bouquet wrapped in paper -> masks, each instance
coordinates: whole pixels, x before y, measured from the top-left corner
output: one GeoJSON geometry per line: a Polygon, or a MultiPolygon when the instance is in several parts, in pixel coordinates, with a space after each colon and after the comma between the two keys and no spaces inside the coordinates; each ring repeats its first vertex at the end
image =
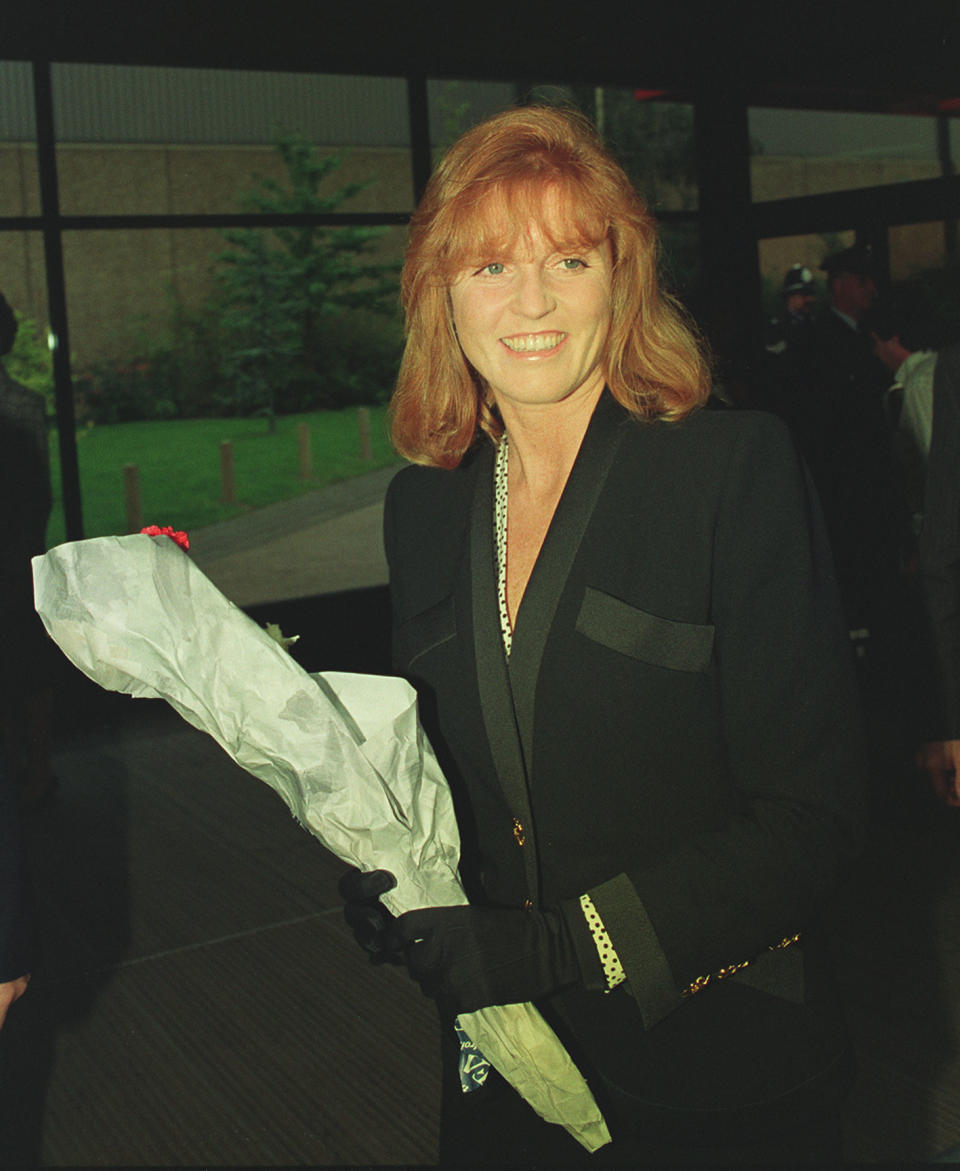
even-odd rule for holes
{"type": "MultiPolygon", "coordinates": [[[[387,869],[397,877],[397,886],[380,898],[394,915],[423,906],[455,905],[467,902],[458,876],[459,837],[449,789],[418,719],[415,692],[403,679],[342,673],[307,674],[275,640],[226,599],[171,538],[140,534],[67,543],[33,559],[36,608],[50,635],[76,667],[103,687],[135,696],[164,699],[191,725],[211,735],[239,765],[277,791],[299,822],[341,860],[362,870],[387,869]]],[[[545,1120],[562,1125],[591,1152],[609,1141],[609,1133],[588,1087],[555,1034],[532,1004],[493,1006],[460,1016],[459,1024],[484,1055],[545,1120]]]]}

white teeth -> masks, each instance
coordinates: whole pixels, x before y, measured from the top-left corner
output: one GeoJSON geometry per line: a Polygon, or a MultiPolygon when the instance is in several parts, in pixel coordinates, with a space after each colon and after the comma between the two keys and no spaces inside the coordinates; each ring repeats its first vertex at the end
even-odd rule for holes
{"type": "Polygon", "coordinates": [[[558,345],[567,335],[562,332],[554,332],[523,335],[516,335],[500,339],[512,352],[535,352],[551,349],[558,345]]]}

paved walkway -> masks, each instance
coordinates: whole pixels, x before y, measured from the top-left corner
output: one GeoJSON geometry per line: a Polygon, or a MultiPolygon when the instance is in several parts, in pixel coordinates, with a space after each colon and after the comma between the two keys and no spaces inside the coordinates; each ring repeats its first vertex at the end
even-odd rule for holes
{"type": "Polygon", "coordinates": [[[191,533],[191,553],[195,561],[220,590],[240,607],[386,584],[387,570],[382,541],[383,500],[388,483],[397,470],[395,466],[368,473],[191,533]]]}

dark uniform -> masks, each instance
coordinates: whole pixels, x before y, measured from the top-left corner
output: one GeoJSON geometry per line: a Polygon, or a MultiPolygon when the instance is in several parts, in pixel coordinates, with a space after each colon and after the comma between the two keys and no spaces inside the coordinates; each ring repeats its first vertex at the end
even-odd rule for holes
{"type": "Polygon", "coordinates": [[[787,271],[783,284],[784,312],[768,322],[765,347],[769,355],[779,355],[794,347],[808,342],[813,321],[813,307],[816,288],[812,273],[806,266],[795,264],[787,271]],[[797,307],[791,306],[791,301],[796,301],[798,295],[802,299],[797,307]]]}

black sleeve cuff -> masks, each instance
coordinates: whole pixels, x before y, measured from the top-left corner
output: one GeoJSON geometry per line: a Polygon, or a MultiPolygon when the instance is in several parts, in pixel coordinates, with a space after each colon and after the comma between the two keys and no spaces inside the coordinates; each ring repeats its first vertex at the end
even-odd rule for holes
{"type": "Polygon", "coordinates": [[[601,918],[626,974],[628,990],[638,1004],[645,1027],[649,1030],[683,1002],[650,918],[627,874],[620,874],[588,892],[601,918]]]}

